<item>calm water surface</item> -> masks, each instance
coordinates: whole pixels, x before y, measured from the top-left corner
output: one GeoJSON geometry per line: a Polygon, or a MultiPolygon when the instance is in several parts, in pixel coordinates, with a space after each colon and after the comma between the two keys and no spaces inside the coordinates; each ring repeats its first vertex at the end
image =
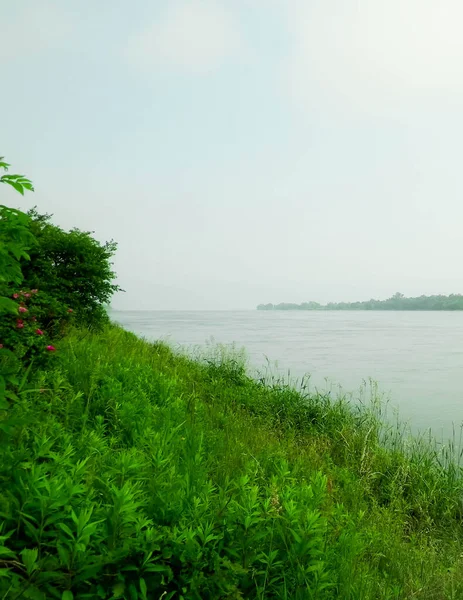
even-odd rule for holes
{"type": "Polygon", "coordinates": [[[432,428],[437,437],[448,435],[454,423],[458,429],[463,421],[463,312],[268,312],[262,311],[224,312],[178,312],[112,311],[113,319],[128,329],[151,340],[162,339],[173,345],[192,346],[203,345],[211,341],[244,347],[252,365],[258,368],[267,366],[267,358],[271,361],[273,370],[283,373],[289,370],[294,378],[310,373],[312,386],[324,389],[340,385],[347,391],[354,392],[360,388],[363,381],[371,378],[378,382],[380,390],[390,398],[390,404],[399,408],[401,418],[410,421],[414,429],[432,428]]]}

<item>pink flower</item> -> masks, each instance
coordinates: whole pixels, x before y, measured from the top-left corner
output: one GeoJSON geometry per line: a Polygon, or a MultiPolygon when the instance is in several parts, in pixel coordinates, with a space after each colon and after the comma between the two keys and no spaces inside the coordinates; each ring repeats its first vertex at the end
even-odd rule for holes
{"type": "Polygon", "coordinates": [[[0,344],[0,349],[4,348],[3,347],[3,344],[0,344]]]}
{"type": "Polygon", "coordinates": [[[73,309],[69,308],[67,311],[68,313],[72,313],[73,311],[73,309]]]}
{"type": "Polygon", "coordinates": [[[24,324],[22,320],[18,320],[17,323],[17,328],[24,328],[24,324]]]}
{"type": "Polygon", "coordinates": [[[22,306],[20,306],[19,309],[18,309],[20,313],[24,313],[28,312],[28,309],[26,307],[22,306]]]}
{"type": "Polygon", "coordinates": [[[46,350],[52,352],[56,350],[56,348],[52,345],[48,345],[46,348],[46,350]]]}
{"type": "Polygon", "coordinates": [[[43,335],[43,331],[40,329],[38,329],[34,332],[38,335],[43,335]]]}
{"type": "Polygon", "coordinates": [[[14,293],[12,297],[15,299],[19,298],[19,294],[18,293],[14,293]]]}
{"type": "Polygon", "coordinates": [[[26,298],[30,298],[31,296],[31,294],[30,293],[25,293],[24,295],[26,298]]]}
{"type": "Polygon", "coordinates": [[[38,293],[38,289],[32,289],[31,292],[32,294],[36,294],[38,293]]]}

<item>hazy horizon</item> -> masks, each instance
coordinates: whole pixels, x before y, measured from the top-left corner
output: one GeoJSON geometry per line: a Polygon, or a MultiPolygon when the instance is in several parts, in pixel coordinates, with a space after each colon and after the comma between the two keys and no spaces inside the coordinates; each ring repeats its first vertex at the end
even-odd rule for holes
{"type": "Polygon", "coordinates": [[[321,303],[386,298],[398,290],[408,296],[459,293],[463,288],[460,272],[463,182],[460,173],[463,82],[463,39],[459,31],[463,6],[458,0],[399,0],[383,1],[259,0],[134,0],[128,7],[105,0],[43,0],[19,0],[0,6],[0,48],[3,55],[1,104],[3,111],[1,156],[33,180],[37,191],[22,199],[13,191],[2,190],[2,203],[52,213],[59,226],[94,231],[99,240],[115,239],[120,245],[115,261],[119,284],[127,291],[112,301],[113,309],[252,310],[260,303],[317,301],[321,303]]]}

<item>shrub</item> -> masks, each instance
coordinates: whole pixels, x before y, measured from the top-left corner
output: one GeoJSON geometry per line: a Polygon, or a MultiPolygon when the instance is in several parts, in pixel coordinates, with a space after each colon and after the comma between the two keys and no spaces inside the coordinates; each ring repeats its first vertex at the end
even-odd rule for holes
{"type": "Polygon", "coordinates": [[[34,289],[29,291],[21,290],[13,293],[12,299],[16,306],[16,314],[5,315],[0,324],[0,344],[5,348],[13,352],[15,356],[28,365],[33,359],[36,366],[44,366],[54,348],[52,341],[65,333],[73,315],[72,309],[62,306],[55,298],[34,289]]]}
{"type": "Polygon", "coordinates": [[[21,268],[20,259],[24,261],[29,260],[28,250],[35,242],[34,238],[29,228],[30,218],[25,214],[19,211],[0,204],[0,314],[7,312],[13,313],[17,310],[17,306],[8,297],[9,286],[13,284],[20,285],[23,279],[21,268]]]}
{"type": "MultiPolygon", "coordinates": [[[[0,205],[0,311],[1,323],[6,324],[9,315],[13,318],[19,315],[18,306],[9,295],[9,285],[19,285],[22,281],[23,277],[20,264],[20,259],[29,260],[28,250],[35,242],[29,228],[30,218],[21,211],[0,205]]],[[[20,364],[16,356],[3,345],[0,340],[0,410],[6,407],[5,400],[8,394],[6,385],[16,383],[16,376],[20,368],[20,364]]],[[[26,189],[33,191],[32,183],[22,175],[5,174],[0,177],[0,183],[7,184],[11,186],[23,195],[26,189]]],[[[8,171],[9,164],[0,157],[0,170],[8,171]]]]}
{"type": "Polygon", "coordinates": [[[47,295],[57,300],[61,306],[72,307],[76,317],[81,325],[100,326],[108,320],[104,306],[108,303],[114,292],[120,290],[119,286],[113,283],[115,275],[112,269],[111,259],[117,248],[116,242],[110,241],[102,244],[93,238],[90,232],[85,232],[75,229],[67,232],[50,222],[51,215],[41,215],[34,209],[27,213],[31,219],[30,230],[38,242],[30,252],[31,261],[23,261],[22,266],[24,277],[24,285],[31,289],[38,288],[47,295]]]}

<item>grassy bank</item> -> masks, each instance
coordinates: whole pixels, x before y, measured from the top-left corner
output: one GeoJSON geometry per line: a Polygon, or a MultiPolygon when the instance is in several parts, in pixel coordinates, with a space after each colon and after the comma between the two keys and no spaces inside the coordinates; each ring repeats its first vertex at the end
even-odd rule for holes
{"type": "Polygon", "coordinates": [[[118,328],[109,328],[97,335],[75,331],[59,343],[55,366],[22,387],[17,401],[0,418],[0,599],[37,598],[217,599],[222,598],[346,599],[463,598],[462,486],[458,469],[435,454],[431,448],[406,446],[399,436],[385,450],[377,420],[368,412],[322,396],[305,396],[283,385],[266,386],[248,377],[240,360],[218,354],[210,361],[194,361],[174,354],[164,345],[147,343],[118,328]]]}

